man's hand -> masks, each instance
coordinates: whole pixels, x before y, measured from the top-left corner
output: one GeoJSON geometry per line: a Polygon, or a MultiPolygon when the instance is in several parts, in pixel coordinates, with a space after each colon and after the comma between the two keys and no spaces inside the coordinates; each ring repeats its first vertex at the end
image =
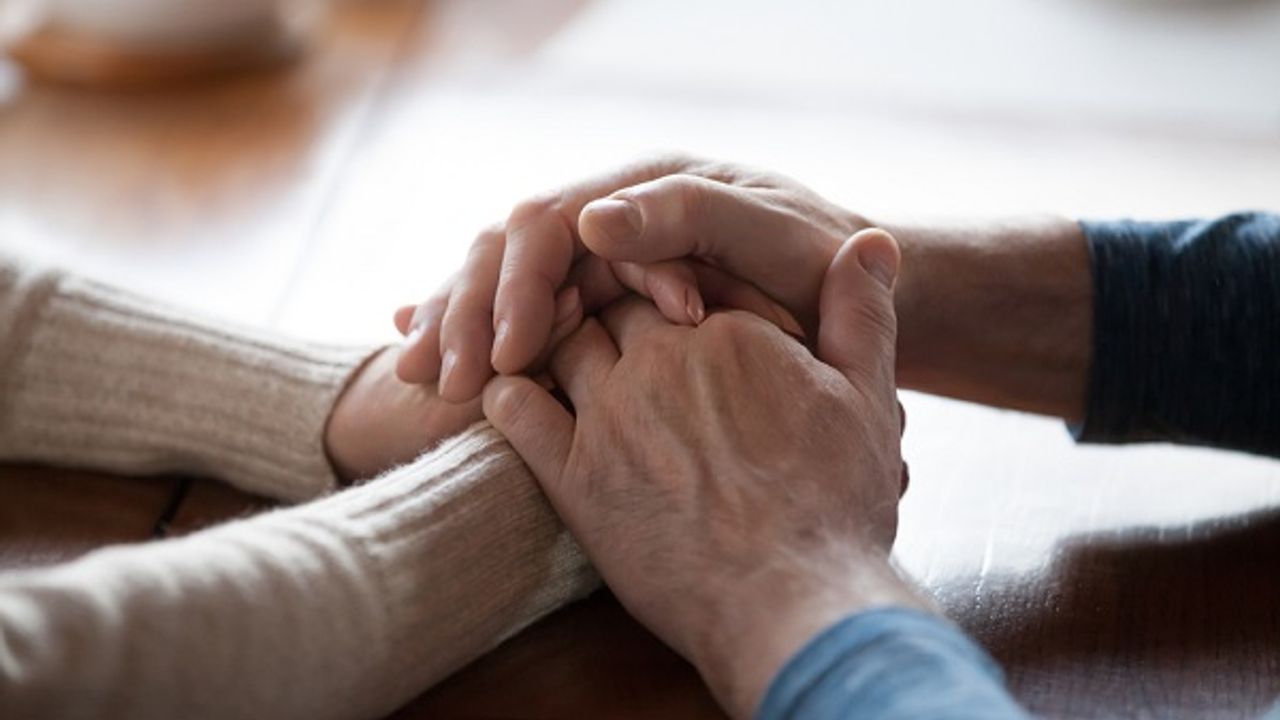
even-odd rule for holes
{"type": "Polygon", "coordinates": [[[817,632],[853,612],[876,605],[921,604],[890,568],[887,559],[896,531],[900,476],[899,415],[894,386],[895,323],[891,288],[900,258],[895,242],[882,231],[865,231],[849,241],[832,261],[821,295],[818,360],[804,346],[755,315],[742,312],[715,313],[697,327],[671,325],[650,303],[635,298],[611,306],[564,341],[551,357],[550,372],[573,404],[577,419],[540,386],[525,377],[501,377],[484,391],[484,412],[531,466],[550,500],[622,603],[655,633],[696,664],[721,702],[736,716],[748,717],[782,664],[817,632]]]}
{"type": "Polygon", "coordinates": [[[675,157],[640,163],[518,205],[504,224],[479,235],[462,270],[449,285],[423,304],[400,309],[395,320],[407,339],[396,371],[407,382],[423,383],[439,379],[440,396],[457,403],[475,397],[492,374],[525,371],[549,346],[558,295],[569,284],[580,284],[588,313],[621,295],[627,287],[651,298],[668,321],[696,326],[710,305],[748,309],[795,333],[813,328],[822,276],[843,240],[868,225],[861,218],[832,204],[787,178],[725,164],[675,157]],[[591,253],[610,262],[593,263],[591,253]]]}

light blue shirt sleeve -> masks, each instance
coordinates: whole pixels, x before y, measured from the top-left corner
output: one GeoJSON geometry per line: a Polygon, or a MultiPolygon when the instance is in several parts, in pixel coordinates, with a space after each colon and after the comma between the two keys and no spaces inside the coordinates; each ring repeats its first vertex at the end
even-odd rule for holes
{"type": "Polygon", "coordinates": [[[987,654],[949,622],[923,612],[901,608],[885,608],[852,615],[819,634],[789,660],[770,685],[756,715],[758,720],[882,720],[932,720],[1021,719],[1030,717],[1008,694],[999,668],[987,654]]]}

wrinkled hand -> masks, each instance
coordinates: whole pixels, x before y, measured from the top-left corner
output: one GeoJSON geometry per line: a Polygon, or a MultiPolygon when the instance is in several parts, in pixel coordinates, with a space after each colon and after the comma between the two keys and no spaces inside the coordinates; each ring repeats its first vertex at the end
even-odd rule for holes
{"type": "Polygon", "coordinates": [[[671,157],[637,164],[517,205],[503,226],[484,231],[475,242],[464,267],[447,286],[421,305],[401,308],[395,320],[407,337],[397,370],[402,379],[419,384],[437,380],[441,397],[458,402],[474,397],[495,371],[508,374],[525,370],[548,350],[558,295],[578,285],[588,314],[632,289],[652,299],[662,315],[675,324],[697,325],[708,307],[730,307],[749,310],[796,334],[814,328],[821,280],[838,246],[867,222],[783,176],[684,157],[671,157]]]}
{"type": "Polygon", "coordinates": [[[714,313],[697,327],[671,325],[650,303],[637,299],[621,301],[588,321],[556,349],[549,371],[573,404],[576,418],[539,385],[522,376],[493,379],[483,394],[485,414],[526,460],[564,521],[623,604],[637,618],[696,665],[723,704],[738,717],[750,716],[773,675],[811,636],[850,613],[877,604],[920,604],[889,566],[887,558],[896,533],[900,473],[899,416],[894,384],[894,318],[891,289],[865,268],[886,273],[890,284],[900,259],[895,242],[882,231],[867,231],[850,240],[833,260],[822,291],[817,360],[807,348],[757,316],[742,312],[714,313]]]}

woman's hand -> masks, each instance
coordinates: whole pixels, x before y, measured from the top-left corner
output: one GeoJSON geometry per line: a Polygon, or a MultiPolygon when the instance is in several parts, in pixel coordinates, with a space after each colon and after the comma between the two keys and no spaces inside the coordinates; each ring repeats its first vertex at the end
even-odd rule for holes
{"type": "Polygon", "coordinates": [[[840,244],[867,223],[786,177],[681,156],[640,163],[517,205],[504,225],[481,233],[459,275],[422,305],[400,308],[396,324],[407,337],[396,368],[401,379],[419,384],[437,380],[441,397],[458,403],[474,398],[495,371],[508,374],[525,370],[547,351],[560,295],[576,284],[588,313],[617,298],[628,288],[650,297],[667,321],[696,326],[711,305],[751,310],[793,333],[813,331],[822,276],[840,244]]]}
{"type": "MultiPolygon", "coordinates": [[[[388,469],[412,460],[424,451],[483,418],[478,397],[462,403],[448,403],[438,395],[434,386],[404,383],[393,371],[399,354],[395,348],[385,348],[371,357],[353,376],[335,403],[326,427],[324,437],[325,448],[335,472],[345,482],[371,478],[388,469]]],[[[577,291],[561,293],[551,340],[553,344],[581,325],[583,310],[577,291]]]]}

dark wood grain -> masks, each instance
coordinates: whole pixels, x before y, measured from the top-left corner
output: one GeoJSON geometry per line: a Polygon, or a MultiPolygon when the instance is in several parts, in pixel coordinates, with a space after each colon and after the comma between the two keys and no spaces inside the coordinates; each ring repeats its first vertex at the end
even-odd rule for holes
{"type": "MultiPolygon", "coordinates": [[[[1012,689],[1031,710],[1057,717],[1198,717],[1240,718],[1257,716],[1280,698],[1280,596],[1280,510],[1270,509],[1171,528],[1136,528],[1112,532],[1089,533],[1067,538],[1044,568],[1026,575],[990,577],[982,597],[948,602],[951,616],[977,637],[1007,669],[1012,689]]],[[[943,599],[951,594],[946,587],[937,589],[943,599]]]]}
{"type": "Polygon", "coordinates": [[[106,544],[140,542],[151,540],[153,528],[176,488],[176,480],[167,478],[138,479],[117,477],[103,473],[28,465],[0,465],[0,570],[43,565],[69,560],[106,544]]]}
{"type": "MultiPolygon", "coordinates": [[[[1280,582],[1273,571],[1280,561],[1280,510],[1263,510],[1170,528],[1138,528],[1068,536],[1043,566],[1027,574],[960,575],[927,590],[1004,665],[1013,692],[1033,710],[1047,717],[1248,717],[1268,708],[1280,691],[1280,582]]],[[[395,718],[554,718],[558,717],[715,718],[723,716],[691,667],[628,616],[607,591],[602,591],[547,618],[408,704],[395,718]]],[[[170,478],[132,478],[34,465],[0,465],[0,570],[66,561],[105,544],[146,541],[178,482],[170,478]]],[[[266,502],[209,480],[193,480],[169,533],[181,534],[270,507],[266,502]]]]}
{"type": "Polygon", "coordinates": [[[627,615],[608,591],[601,591],[554,614],[416,699],[394,716],[399,720],[422,718],[532,718],[605,717],[623,720],[647,718],[725,718],[693,667],[627,615]]]}

